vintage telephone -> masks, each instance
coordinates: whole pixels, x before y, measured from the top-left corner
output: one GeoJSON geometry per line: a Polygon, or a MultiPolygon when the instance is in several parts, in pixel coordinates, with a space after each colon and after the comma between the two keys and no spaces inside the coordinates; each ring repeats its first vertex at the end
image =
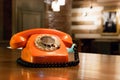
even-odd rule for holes
{"type": "Polygon", "coordinates": [[[19,32],[12,36],[10,41],[10,45],[12,49],[16,49],[21,47],[23,48],[21,52],[21,57],[17,59],[17,62],[22,65],[29,67],[61,67],[74,66],[78,64],[79,63],[79,59],[77,50],[75,44],[73,44],[71,36],[65,33],[58,30],[52,29],[42,28],[38,28],[36,29],[31,29],[19,32]],[[68,58],[70,51],[71,47],[74,54],[74,61],[69,61],[68,58]]]}

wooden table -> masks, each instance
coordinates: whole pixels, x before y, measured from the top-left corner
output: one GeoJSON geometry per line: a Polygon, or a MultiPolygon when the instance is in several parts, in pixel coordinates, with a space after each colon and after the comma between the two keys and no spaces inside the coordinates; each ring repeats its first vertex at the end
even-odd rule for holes
{"type": "Polygon", "coordinates": [[[28,68],[21,66],[16,63],[16,59],[20,57],[20,50],[13,50],[5,48],[0,47],[0,80],[120,80],[120,56],[116,55],[105,55],[101,54],[85,53],[79,53],[80,60],[80,64],[79,65],[74,67],[60,68],[28,68]]]}

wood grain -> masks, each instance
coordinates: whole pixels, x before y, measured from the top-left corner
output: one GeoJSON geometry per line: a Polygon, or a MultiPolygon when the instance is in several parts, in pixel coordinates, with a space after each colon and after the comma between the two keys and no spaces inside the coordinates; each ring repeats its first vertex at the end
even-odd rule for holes
{"type": "Polygon", "coordinates": [[[16,63],[16,60],[19,56],[20,58],[20,50],[13,50],[1,47],[0,48],[0,80],[120,80],[120,56],[118,55],[108,55],[88,53],[79,53],[80,60],[80,64],[79,65],[74,67],[60,68],[29,68],[21,66],[16,63]]]}

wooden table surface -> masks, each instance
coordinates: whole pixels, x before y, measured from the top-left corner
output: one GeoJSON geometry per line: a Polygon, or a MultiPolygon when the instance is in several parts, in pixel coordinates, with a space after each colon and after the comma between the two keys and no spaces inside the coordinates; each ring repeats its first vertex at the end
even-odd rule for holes
{"type": "Polygon", "coordinates": [[[118,55],[105,55],[101,54],[85,53],[79,53],[80,60],[80,64],[79,65],[74,67],[60,68],[28,68],[21,66],[16,63],[16,59],[20,57],[20,50],[13,50],[5,48],[0,47],[0,80],[120,80],[120,56],[118,55]]]}

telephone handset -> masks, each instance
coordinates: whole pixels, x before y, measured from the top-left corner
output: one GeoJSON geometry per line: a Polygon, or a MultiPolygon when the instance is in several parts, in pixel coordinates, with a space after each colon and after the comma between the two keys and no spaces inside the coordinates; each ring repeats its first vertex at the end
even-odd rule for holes
{"type": "Polygon", "coordinates": [[[12,49],[16,49],[21,47],[24,49],[21,52],[21,57],[16,61],[19,63],[26,66],[37,67],[53,67],[68,66],[77,65],[79,62],[78,54],[74,46],[75,52],[75,60],[77,61],[73,62],[69,62],[69,58],[68,60],[69,54],[67,53],[69,53],[67,48],[71,48],[73,44],[72,39],[70,35],[60,31],[54,29],[40,28],[36,28],[38,29],[33,29],[27,30],[17,33],[11,37],[10,44],[10,45],[12,49]],[[75,64],[72,64],[73,63],[75,64]]]}

